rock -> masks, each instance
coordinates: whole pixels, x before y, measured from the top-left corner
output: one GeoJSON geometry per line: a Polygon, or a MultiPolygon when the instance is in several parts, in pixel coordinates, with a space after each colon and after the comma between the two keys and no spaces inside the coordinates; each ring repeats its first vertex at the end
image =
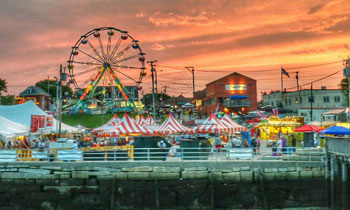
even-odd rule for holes
{"type": "Polygon", "coordinates": [[[1,167],[0,172],[16,172],[19,170],[16,168],[2,168],[1,167]]]}
{"type": "Polygon", "coordinates": [[[300,174],[300,178],[305,179],[310,179],[314,176],[313,175],[312,171],[301,171],[300,174]]]}
{"type": "Polygon", "coordinates": [[[153,167],[153,172],[160,173],[179,173],[181,171],[180,167],[153,167]]]}
{"type": "Polygon", "coordinates": [[[89,177],[89,172],[87,171],[72,171],[72,178],[75,179],[88,179],[89,177]]]}
{"type": "Polygon", "coordinates": [[[1,179],[23,179],[23,177],[24,173],[12,172],[4,172],[2,173],[1,174],[1,179]]]}
{"type": "Polygon", "coordinates": [[[291,172],[287,172],[286,174],[286,177],[288,181],[298,180],[299,178],[299,171],[295,171],[291,172]]]}
{"type": "Polygon", "coordinates": [[[152,167],[146,166],[141,166],[143,167],[126,168],[122,168],[122,171],[125,172],[152,172],[152,167]]]}
{"type": "Polygon", "coordinates": [[[151,172],[151,177],[152,179],[165,180],[178,180],[180,177],[180,173],[157,173],[153,172],[152,174],[151,172]]]}
{"type": "Polygon", "coordinates": [[[39,168],[43,169],[52,170],[58,171],[62,170],[62,167],[58,166],[42,166],[39,168]]]}
{"type": "Polygon", "coordinates": [[[264,168],[264,172],[267,173],[277,173],[278,171],[278,169],[276,168],[264,168]]]}
{"type": "Polygon", "coordinates": [[[286,172],[276,172],[278,173],[274,173],[274,177],[276,181],[285,181],[286,179],[286,172]]]}
{"type": "Polygon", "coordinates": [[[242,171],[240,172],[241,176],[241,181],[244,183],[252,183],[253,181],[253,171],[242,171]]]}
{"type": "Polygon", "coordinates": [[[209,175],[209,180],[216,182],[222,182],[223,180],[223,173],[221,172],[210,172],[209,175]]]}
{"type": "Polygon", "coordinates": [[[222,174],[223,176],[223,180],[225,181],[227,181],[238,182],[236,183],[240,182],[241,176],[240,177],[240,172],[233,172],[231,173],[224,173],[222,174]]]}
{"type": "Polygon", "coordinates": [[[116,172],[118,173],[114,173],[116,179],[119,180],[127,180],[128,178],[128,173],[124,172],[116,172]]]}
{"type": "Polygon", "coordinates": [[[50,170],[40,169],[35,169],[25,168],[21,168],[17,171],[24,173],[30,173],[45,174],[50,174],[51,172],[50,170]]]}
{"type": "Polygon", "coordinates": [[[324,171],[320,170],[316,170],[315,172],[313,169],[312,173],[314,178],[323,178],[325,175],[324,171]]]}
{"type": "Polygon", "coordinates": [[[68,172],[64,171],[66,172],[60,171],[54,171],[54,174],[62,175],[62,174],[66,175],[70,175],[71,173],[72,172],[68,172]]]}
{"type": "Polygon", "coordinates": [[[264,176],[264,180],[267,182],[274,182],[275,180],[275,173],[266,173],[262,176],[264,176]]]}
{"type": "Polygon", "coordinates": [[[181,175],[182,178],[185,179],[204,179],[208,178],[208,171],[183,171],[181,175]]]}
{"type": "Polygon", "coordinates": [[[279,168],[278,171],[281,172],[287,172],[289,170],[286,168],[279,168]]]}
{"type": "Polygon", "coordinates": [[[150,172],[128,172],[127,174],[128,180],[149,180],[150,178],[150,172]]]}
{"type": "Polygon", "coordinates": [[[191,167],[189,168],[184,168],[184,171],[207,171],[207,167],[191,167]]]}
{"type": "Polygon", "coordinates": [[[242,169],[239,167],[235,167],[231,169],[233,170],[231,171],[236,172],[238,172],[242,169]]]}

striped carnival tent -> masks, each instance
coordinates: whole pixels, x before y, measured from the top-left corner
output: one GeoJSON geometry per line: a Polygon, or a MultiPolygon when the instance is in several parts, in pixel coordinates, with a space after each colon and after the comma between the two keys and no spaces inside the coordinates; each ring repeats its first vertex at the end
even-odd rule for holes
{"type": "Polygon", "coordinates": [[[120,118],[115,114],[107,123],[99,127],[92,130],[92,132],[97,133],[104,133],[104,132],[109,130],[113,128],[120,122],[120,118]]]}
{"type": "Polygon", "coordinates": [[[209,117],[208,119],[207,119],[194,130],[199,133],[215,133],[228,132],[229,129],[212,113],[209,117]]]}
{"type": "Polygon", "coordinates": [[[232,120],[226,113],[221,119],[221,121],[227,128],[228,126],[229,130],[231,133],[243,131],[247,131],[247,128],[241,125],[240,125],[232,120]]]}
{"type": "Polygon", "coordinates": [[[126,112],[124,116],[121,120],[114,128],[106,132],[107,133],[114,136],[128,135],[132,136],[145,135],[151,135],[155,132],[143,126],[138,125],[133,118],[129,117],[129,116],[126,112]]]}
{"type": "Polygon", "coordinates": [[[174,115],[169,114],[167,118],[160,126],[155,129],[155,132],[162,135],[166,135],[182,133],[195,133],[193,129],[188,128],[179,123],[173,116],[174,115]]]}
{"type": "Polygon", "coordinates": [[[137,124],[141,126],[145,126],[147,124],[146,119],[142,116],[144,115],[140,115],[140,117],[137,122],[137,124]]]}
{"type": "Polygon", "coordinates": [[[152,116],[148,116],[145,120],[146,121],[146,125],[152,126],[150,125],[156,125],[156,123],[153,118],[152,116]]]}

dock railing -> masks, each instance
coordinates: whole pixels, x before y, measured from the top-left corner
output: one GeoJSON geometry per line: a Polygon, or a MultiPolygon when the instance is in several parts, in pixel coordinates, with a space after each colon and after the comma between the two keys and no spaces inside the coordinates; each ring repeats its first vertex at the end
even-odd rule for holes
{"type": "Polygon", "coordinates": [[[278,150],[279,149],[270,148],[262,150],[261,148],[224,148],[220,149],[200,147],[198,148],[182,148],[178,147],[164,148],[144,148],[122,147],[120,148],[115,148],[95,149],[91,148],[67,149],[48,149],[40,150],[36,149],[30,150],[17,149],[9,150],[0,150],[0,162],[24,162],[28,161],[33,162],[43,161],[54,162],[70,162],[93,161],[226,161],[241,160],[262,161],[266,160],[285,161],[324,161],[325,157],[325,152],[323,149],[309,148],[298,148],[288,147],[278,150]]]}

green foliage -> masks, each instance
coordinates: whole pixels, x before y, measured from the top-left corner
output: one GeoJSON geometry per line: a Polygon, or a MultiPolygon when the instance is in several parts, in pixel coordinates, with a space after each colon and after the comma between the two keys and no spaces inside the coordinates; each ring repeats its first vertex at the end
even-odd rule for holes
{"type": "Polygon", "coordinates": [[[1,105],[14,105],[15,100],[15,96],[13,95],[9,95],[5,96],[0,96],[1,98],[1,105]]]}
{"type": "MultiPolygon", "coordinates": [[[[148,93],[143,96],[142,101],[146,107],[151,107],[152,105],[153,100],[152,97],[152,93],[148,93]]],[[[170,99],[171,97],[169,95],[162,93],[158,93],[157,96],[158,96],[157,98],[157,102],[158,104],[161,100],[159,99],[162,99],[162,101],[166,101],[170,99]]]]}
{"type": "Polygon", "coordinates": [[[7,93],[7,83],[5,79],[1,79],[0,77],[0,97],[2,95],[2,91],[3,92],[7,93]]]}
{"type": "MultiPolygon", "coordinates": [[[[348,90],[349,85],[348,80],[347,78],[343,78],[338,86],[343,90],[348,90]]],[[[347,106],[350,106],[349,103],[349,91],[344,91],[342,92],[346,95],[345,96],[347,104],[347,106]]]]}
{"type": "MultiPolygon", "coordinates": [[[[40,81],[35,84],[36,87],[39,87],[49,93],[52,97],[56,98],[57,88],[56,81],[54,80],[42,80],[44,81],[40,81]]],[[[66,86],[62,86],[62,95],[64,96],[67,91],[68,93],[68,95],[72,95],[73,92],[71,88],[66,86]]]]}
{"type": "MultiPolygon", "coordinates": [[[[108,122],[114,115],[115,114],[108,114],[100,115],[102,114],[97,115],[81,114],[77,114],[75,115],[63,115],[62,118],[62,122],[72,126],[78,125],[79,124],[84,126],[88,128],[95,128],[100,126],[108,122]]],[[[117,117],[121,118],[125,115],[121,113],[117,115],[119,116],[117,117]]],[[[137,114],[131,113],[128,115],[132,117],[136,115],[137,114]]]]}

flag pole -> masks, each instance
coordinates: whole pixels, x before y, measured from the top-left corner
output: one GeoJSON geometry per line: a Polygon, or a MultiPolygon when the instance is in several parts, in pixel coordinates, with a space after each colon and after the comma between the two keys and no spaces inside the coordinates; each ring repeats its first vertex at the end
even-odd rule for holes
{"type": "Polygon", "coordinates": [[[282,65],[281,67],[281,93],[283,93],[283,78],[282,69],[282,65]]]}

